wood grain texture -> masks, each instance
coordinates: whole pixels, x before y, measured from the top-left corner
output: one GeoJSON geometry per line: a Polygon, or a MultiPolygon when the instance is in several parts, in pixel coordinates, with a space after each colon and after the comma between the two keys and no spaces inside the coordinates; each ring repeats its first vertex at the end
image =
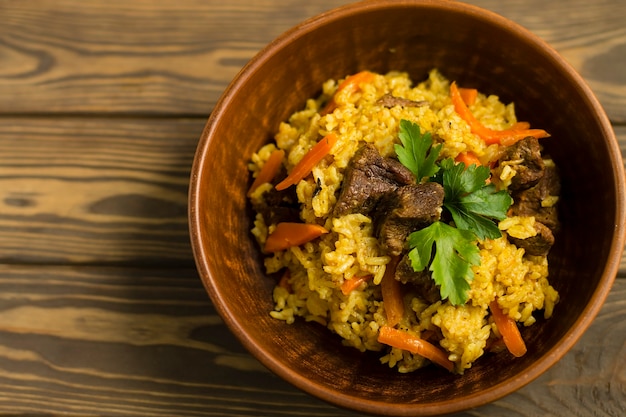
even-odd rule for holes
{"type": "MultiPolygon", "coordinates": [[[[0,56],[3,62],[0,71],[0,113],[110,113],[208,115],[226,85],[246,62],[267,43],[292,26],[318,13],[349,2],[344,0],[324,0],[305,2],[294,0],[253,2],[242,0],[224,2],[195,0],[122,1],[36,0],[29,1],[5,0],[0,3],[0,56]]],[[[590,1],[580,0],[549,2],[538,0],[518,0],[503,2],[495,0],[473,0],[468,2],[497,12],[528,28],[555,47],[585,77],[614,121],[626,122],[626,26],[626,7],[614,7],[621,2],[613,0],[590,1]]]]}
{"type": "MultiPolygon", "coordinates": [[[[337,408],[301,392],[273,375],[248,354],[224,326],[208,299],[194,269],[59,267],[14,266],[0,266],[0,412],[21,414],[60,413],[71,415],[146,416],[352,416],[357,414],[337,408]]],[[[626,345],[623,338],[614,336],[626,333],[626,280],[619,280],[598,317],[579,343],[558,364],[537,380],[517,392],[494,403],[456,416],[619,416],[619,407],[626,403],[626,345]]]]}
{"type": "Polygon", "coordinates": [[[0,220],[0,262],[72,263],[124,263],[177,264],[192,265],[187,224],[187,194],[190,170],[198,138],[205,123],[204,119],[50,118],[0,118],[0,220]]]}
{"type": "Polygon", "coordinates": [[[0,1],[0,56],[3,62],[0,73],[0,112],[23,113],[73,112],[82,113],[164,113],[208,115],[226,85],[249,59],[268,42],[299,21],[347,1],[326,0],[304,3],[296,0],[273,2],[180,0],[98,1],[64,0],[60,1],[40,0],[24,2],[17,0],[0,1]]]}
{"type": "MultiPolygon", "coordinates": [[[[295,24],[322,11],[351,2],[347,0],[259,0],[106,0],[0,0],[0,416],[66,415],[71,416],[357,416],[298,391],[266,369],[245,351],[216,313],[195,271],[189,240],[187,220],[187,191],[191,164],[200,133],[211,110],[232,78],[265,44],[295,24]]],[[[622,417],[626,411],[626,255],[606,304],[587,333],[557,365],[528,386],[496,402],[453,417],[537,416],[622,417]]],[[[626,157],[626,5],[623,0],[506,0],[468,0],[520,23],[556,48],[586,80],[607,111],[626,157]]]]}

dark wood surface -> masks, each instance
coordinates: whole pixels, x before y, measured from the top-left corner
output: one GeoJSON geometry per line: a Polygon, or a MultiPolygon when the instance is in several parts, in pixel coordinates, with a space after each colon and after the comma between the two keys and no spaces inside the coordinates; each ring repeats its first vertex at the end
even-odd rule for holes
{"type": "MultiPolygon", "coordinates": [[[[152,1],[0,0],[0,415],[205,416],[356,416],[301,392],[270,373],[244,350],[217,315],[196,273],[187,228],[187,192],[190,167],[200,132],[219,96],[236,73],[265,44],[296,23],[347,1],[158,0],[152,1]]],[[[613,290],[592,327],[566,357],[539,379],[499,401],[457,416],[626,416],[626,263],[623,259],[613,290]]],[[[581,73],[606,109],[624,153],[626,149],[626,9],[624,0],[585,1],[581,0],[475,0],[470,2],[513,19],[550,43],[581,73]]]]}

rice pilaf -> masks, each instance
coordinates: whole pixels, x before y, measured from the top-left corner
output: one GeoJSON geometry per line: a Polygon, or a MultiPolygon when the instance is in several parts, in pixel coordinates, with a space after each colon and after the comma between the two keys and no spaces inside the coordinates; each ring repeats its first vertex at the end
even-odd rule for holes
{"type": "MultiPolygon", "coordinates": [[[[295,184],[300,222],[322,225],[329,232],[302,244],[265,254],[265,272],[284,276],[273,292],[275,309],[268,313],[275,318],[292,324],[298,318],[319,323],[338,335],[345,345],[364,351],[380,351],[382,362],[402,372],[411,372],[431,362],[418,354],[379,343],[380,329],[389,324],[380,285],[392,257],[385,251],[376,235],[376,225],[371,217],[357,212],[335,217],[333,213],[351,157],[365,144],[372,144],[383,157],[397,157],[393,146],[399,143],[398,135],[401,119],[417,124],[423,132],[430,132],[435,143],[442,145],[440,158],[456,158],[462,153],[471,151],[485,166],[497,160],[502,153],[503,144],[488,144],[472,131],[468,124],[456,111],[450,97],[450,82],[437,70],[431,70],[427,79],[415,85],[406,73],[375,74],[356,89],[341,89],[339,80],[330,80],[323,84],[321,96],[307,100],[306,106],[281,124],[273,142],[262,147],[252,157],[248,168],[256,177],[274,150],[285,150],[284,168],[290,173],[320,139],[330,134],[336,135],[336,141],[326,156],[313,167],[310,174],[295,184]],[[412,101],[421,105],[410,106],[381,104],[380,98],[386,94],[412,101]],[[342,292],[342,284],[361,276],[358,286],[346,293],[342,292]],[[323,110],[329,101],[334,101],[331,111],[323,110]]],[[[409,286],[403,286],[404,314],[395,328],[433,343],[454,363],[454,372],[462,373],[487,351],[497,349],[501,336],[488,307],[496,300],[503,312],[522,327],[535,324],[535,312],[542,311],[544,318],[550,318],[559,295],[549,283],[547,254],[534,255],[513,243],[517,239],[533,238],[535,217],[523,214],[510,216],[499,223],[502,238],[477,240],[481,264],[474,266],[468,302],[454,306],[449,300],[427,301],[409,286]]],[[[503,104],[497,96],[479,93],[469,109],[485,127],[496,130],[511,129],[517,122],[513,103],[503,104]]],[[[517,164],[510,163],[493,170],[491,180],[498,188],[506,190],[516,174],[517,164]]],[[[267,223],[260,211],[255,217],[252,232],[262,249],[276,225],[267,223]]],[[[265,183],[249,194],[253,204],[260,201],[275,184],[265,183]]],[[[545,197],[544,204],[554,206],[558,200],[558,194],[545,197]]]]}

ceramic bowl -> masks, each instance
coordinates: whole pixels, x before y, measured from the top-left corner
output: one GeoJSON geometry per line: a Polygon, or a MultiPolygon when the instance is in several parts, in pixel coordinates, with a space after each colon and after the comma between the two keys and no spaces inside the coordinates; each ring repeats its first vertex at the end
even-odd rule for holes
{"type": "Polygon", "coordinates": [[[266,367],[305,392],[336,405],[368,413],[387,415],[431,415],[455,412],[489,403],[524,386],[550,368],[575,344],[597,314],[608,293],[617,272],[624,243],[625,205],[624,176],[620,151],[611,126],[597,99],[575,70],[546,43],[517,24],[491,12],[470,5],[449,1],[385,1],[355,2],[312,18],[284,33],[259,52],[231,82],[211,114],[200,138],[192,171],[189,203],[190,233],[198,271],[214,305],[236,337],[266,367]],[[245,196],[251,180],[246,165],[252,153],[272,138],[280,122],[304,106],[306,98],[319,95],[323,81],[341,78],[365,69],[378,72],[406,71],[415,80],[423,80],[431,68],[438,68],[448,78],[499,96],[503,102],[514,101],[519,118],[549,131],[553,136],[543,142],[546,152],[555,159],[562,176],[561,214],[562,229],[550,254],[550,280],[561,296],[552,318],[523,330],[529,353],[516,360],[506,352],[481,357],[463,376],[432,366],[404,375],[379,363],[378,355],[364,354],[341,345],[340,338],[318,324],[299,321],[290,325],[270,317],[274,279],[265,275],[258,246],[250,233],[252,213],[245,196]]]}

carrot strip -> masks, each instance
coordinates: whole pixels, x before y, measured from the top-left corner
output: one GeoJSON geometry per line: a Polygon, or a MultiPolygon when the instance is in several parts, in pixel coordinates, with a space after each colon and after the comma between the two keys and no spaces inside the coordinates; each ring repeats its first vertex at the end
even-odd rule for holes
{"type": "Polygon", "coordinates": [[[344,295],[348,295],[348,294],[357,288],[362,284],[368,281],[373,278],[370,274],[365,276],[356,276],[343,282],[340,287],[341,290],[344,295]]]}
{"type": "Polygon", "coordinates": [[[465,152],[463,152],[459,153],[455,159],[456,162],[460,162],[464,163],[466,167],[468,167],[473,164],[477,166],[481,166],[481,163],[477,156],[473,152],[469,151],[465,152]]]}
{"type": "Polygon", "coordinates": [[[488,128],[475,118],[465,103],[455,82],[452,82],[450,86],[450,96],[456,112],[461,118],[467,122],[472,132],[480,137],[484,140],[486,144],[492,144],[497,143],[505,146],[509,146],[522,139],[529,136],[533,136],[537,139],[550,136],[544,129],[530,129],[528,124],[522,122],[515,125],[511,128],[499,131],[488,128]]]}
{"type": "Polygon", "coordinates": [[[282,222],[277,224],[275,229],[267,238],[264,247],[264,251],[268,253],[287,249],[293,246],[298,246],[308,242],[328,232],[325,228],[319,225],[315,224],[288,222],[282,222]]]}
{"type": "Polygon", "coordinates": [[[381,290],[384,308],[387,318],[387,324],[392,327],[398,324],[404,316],[404,305],[403,294],[401,284],[394,276],[399,259],[398,257],[393,257],[387,265],[386,268],[385,273],[381,281],[381,290]]]}
{"type": "Polygon", "coordinates": [[[478,90],[474,88],[463,88],[459,87],[458,89],[462,99],[467,106],[474,104],[477,98],[478,94],[478,90]]]}
{"type": "Polygon", "coordinates": [[[511,318],[503,313],[496,299],[489,304],[490,309],[496,325],[509,352],[516,357],[521,357],[526,353],[527,349],[516,322],[511,318]]]}
{"type": "Polygon", "coordinates": [[[337,142],[338,138],[334,133],[330,133],[323,138],[309,150],[286,178],[278,184],[277,184],[275,188],[280,191],[285,189],[292,185],[296,184],[310,173],[314,166],[322,160],[330,151],[335,143],[337,142]]]}
{"type": "Polygon", "coordinates": [[[443,367],[449,371],[453,371],[454,367],[454,363],[450,361],[444,351],[427,341],[403,331],[388,326],[384,326],[379,329],[378,342],[417,354],[443,367]]]}
{"type": "Polygon", "coordinates": [[[464,120],[469,124],[471,131],[481,136],[481,135],[487,128],[482,125],[473,115],[469,109],[464,102],[462,98],[458,88],[456,82],[452,82],[450,86],[450,96],[456,112],[464,120]]]}
{"type": "Polygon", "coordinates": [[[271,182],[277,174],[280,169],[286,151],[277,149],[272,152],[267,160],[257,175],[250,188],[247,194],[249,196],[261,185],[265,183],[271,182]]]}
{"type": "Polygon", "coordinates": [[[530,123],[523,121],[519,122],[517,122],[512,125],[508,130],[525,130],[530,128],[530,123]]]}
{"type": "MultiPolygon", "coordinates": [[[[360,84],[370,82],[374,80],[374,74],[368,71],[362,71],[355,74],[349,76],[344,79],[339,85],[336,90],[335,95],[340,91],[345,90],[354,93],[360,89],[360,84]]],[[[337,105],[333,96],[326,105],[320,112],[322,116],[332,112],[336,109],[337,105]]]]}
{"type": "Polygon", "coordinates": [[[551,136],[543,129],[524,129],[520,130],[506,129],[498,132],[494,135],[490,137],[484,139],[487,144],[495,143],[499,143],[504,146],[510,146],[518,141],[527,137],[532,136],[538,139],[551,136]]]}

